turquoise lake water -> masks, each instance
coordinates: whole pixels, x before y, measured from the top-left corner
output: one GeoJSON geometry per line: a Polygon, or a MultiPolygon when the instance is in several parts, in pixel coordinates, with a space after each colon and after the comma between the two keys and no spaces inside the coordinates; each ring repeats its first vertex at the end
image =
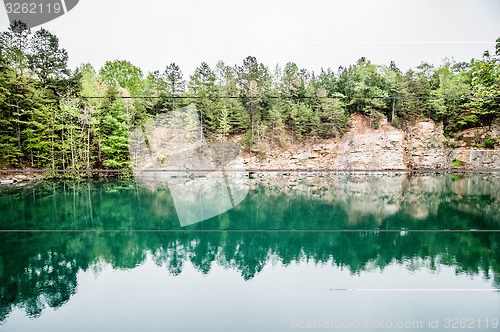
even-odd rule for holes
{"type": "Polygon", "coordinates": [[[192,213],[222,204],[218,190],[211,194],[206,186],[190,186],[196,179],[187,180],[185,196],[159,179],[54,180],[0,189],[0,331],[277,331],[322,329],[364,331],[394,329],[433,331],[456,327],[489,331],[500,330],[500,176],[495,173],[454,174],[448,173],[262,173],[230,175],[229,193],[246,193],[239,205],[230,197],[234,207],[214,217],[184,226],[180,223],[179,208],[192,207],[192,213]],[[195,197],[205,198],[201,207],[195,197]]]}

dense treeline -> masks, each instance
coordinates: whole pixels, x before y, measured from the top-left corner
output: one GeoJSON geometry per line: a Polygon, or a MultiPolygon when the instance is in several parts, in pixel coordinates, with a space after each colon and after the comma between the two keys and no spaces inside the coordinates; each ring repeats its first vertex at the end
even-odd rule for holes
{"type": "Polygon", "coordinates": [[[33,33],[21,22],[15,22],[0,37],[0,166],[70,169],[129,168],[128,136],[131,129],[158,114],[194,103],[199,113],[207,136],[224,140],[231,134],[241,134],[247,147],[264,140],[273,145],[286,146],[288,140],[296,140],[306,137],[329,137],[341,135],[346,129],[350,115],[359,112],[373,117],[375,126],[384,115],[397,127],[421,117],[427,117],[444,123],[447,130],[451,131],[474,126],[487,125],[500,118],[500,99],[490,97],[500,97],[500,37],[497,41],[495,56],[485,52],[481,59],[458,63],[448,59],[439,67],[424,63],[404,73],[392,62],[387,66],[374,64],[363,57],[348,67],[340,67],[336,73],[330,69],[315,73],[300,68],[291,62],[271,70],[249,55],[241,65],[231,66],[220,61],[214,68],[203,62],[187,80],[178,65],[172,63],[163,70],[144,75],[141,69],[124,60],[109,61],[98,70],[85,63],[72,72],[67,68],[68,53],[59,46],[58,38],[43,28],[33,33]]]}

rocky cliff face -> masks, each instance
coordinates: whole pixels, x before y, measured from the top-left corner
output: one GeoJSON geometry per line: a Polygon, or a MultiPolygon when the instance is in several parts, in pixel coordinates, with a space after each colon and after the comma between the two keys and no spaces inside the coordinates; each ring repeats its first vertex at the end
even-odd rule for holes
{"type": "Polygon", "coordinates": [[[334,161],[334,168],[345,169],[407,169],[407,162],[404,152],[406,143],[404,133],[390,125],[384,119],[375,130],[369,118],[356,115],[353,118],[351,128],[339,143],[336,148],[336,157],[334,161]]]}
{"type": "MultiPolygon", "coordinates": [[[[406,152],[408,156],[408,167],[414,169],[456,168],[469,169],[493,169],[500,168],[500,150],[477,148],[479,147],[469,147],[464,140],[448,139],[444,136],[442,124],[436,124],[430,121],[422,121],[413,126],[406,136],[408,142],[406,152]]],[[[499,126],[493,126],[490,131],[488,128],[476,128],[476,137],[480,139],[488,133],[494,137],[500,137],[499,133],[500,129],[499,126]]],[[[458,132],[456,137],[463,137],[463,133],[458,132]]]]}
{"type": "Polygon", "coordinates": [[[355,115],[352,119],[350,130],[341,139],[333,139],[320,142],[299,144],[289,146],[287,151],[277,153],[269,148],[265,159],[259,161],[256,156],[245,155],[245,167],[251,169],[500,169],[500,150],[471,147],[488,137],[500,138],[500,126],[496,125],[486,128],[475,128],[456,133],[455,137],[460,137],[460,139],[445,138],[442,124],[437,124],[431,120],[422,120],[404,130],[393,127],[385,119],[376,125],[367,116],[355,115]]]}

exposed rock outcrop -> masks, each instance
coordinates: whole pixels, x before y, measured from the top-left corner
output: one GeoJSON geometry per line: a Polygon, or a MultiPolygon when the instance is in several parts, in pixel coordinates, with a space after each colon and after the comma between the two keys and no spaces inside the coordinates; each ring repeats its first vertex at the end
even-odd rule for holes
{"type": "Polygon", "coordinates": [[[404,151],[405,137],[403,132],[388,124],[384,118],[377,129],[372,128],[368,118],[357,115],[353,119],[351,128],[348,132],[336,147],[336,152],[337,156],[334,162],[334,168],[343,169],[407,169],[404,151]]]}
{"type": "Polygon", "coordinates": [[[5,184],[5,185],[10,184],[17,184],[18,186],[24,184],[29,181],[39,179],[42,177],[42,173],[26,172],[1,172],[0,177],[0,185],[5,184]]]}
{"type": "Polygon", "coordinates": [[[443,125],[430,120],[421,120],[411,126],[404,129],[395,128],[384,119],[375,125],[369,117],[358,115],[353,115],[350,128],[341,138],[314,142],[299,143],[290,145],[286,151],[279,152],[267,146],[263,149],[266,153],[266,158],[258,159],[255,155],[246,154],[244,162],[246,168],[253,169],[405,169],[500,169],[500,149],[486,149],[479,146],[486,138],[500,138],[500,126],[496,125],[489,127],[469,129],[455,134],[455,138],[447,138],[444,134],[443,125]]]}

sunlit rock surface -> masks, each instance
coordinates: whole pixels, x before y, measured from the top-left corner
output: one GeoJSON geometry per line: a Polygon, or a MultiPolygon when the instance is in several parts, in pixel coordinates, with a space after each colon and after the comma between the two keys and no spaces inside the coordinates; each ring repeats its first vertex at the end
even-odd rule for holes
{"type": "Polygon", "coordinates": [[[359,170],[410,169],[500,169],[500,149],[485,149],[480,145],[487,138],[500,138],[500,126],[496,125],[485,127],[469,129],[455,133],[454,138],[444,136],[443,124],[437,124],[431,120],[419,120],[414,124],[403,128],[396,128],[383,119],[376,123],[367,116],[357,114],[352,117],[349,130],[341,137],[324,140],[299,142],[289,145],[286,149],[278,150],[274,149],[270,146],[266,146],[266,155],[264,159],[251,154],[245,154],[244,166],[248,169],[309,169],[320,170],[324,169],[347,170],[355,169],[359,170]]]}

